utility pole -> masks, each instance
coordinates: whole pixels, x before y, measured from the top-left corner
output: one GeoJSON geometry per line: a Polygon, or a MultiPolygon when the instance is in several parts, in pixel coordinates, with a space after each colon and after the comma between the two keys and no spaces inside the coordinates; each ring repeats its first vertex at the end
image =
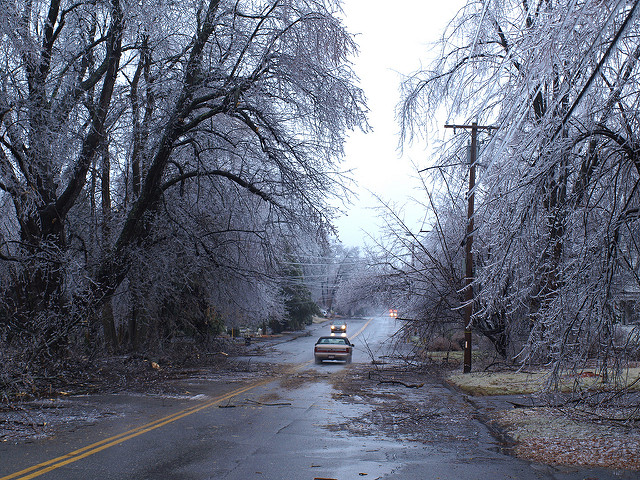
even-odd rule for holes
{"type": "Polygon", "coordinates": [[[453,128],[455,134],[455,129],[471,129],[471,136],[468,197],[467,222],[467,226],[465,240],[465,299],[464,322],[464,336],[465,340],[464,349],[463,373],[470,373],[472,360],[472,342],[471,321],[473,313],[473,282],[474,278],[473,257],[474,209],[475,185],[477,154],[477,134],[478,130],[490,130],[498,127],[490,126],[478,126],[475,121],[470,125],[445,125],[445,128],[453,128]]]}

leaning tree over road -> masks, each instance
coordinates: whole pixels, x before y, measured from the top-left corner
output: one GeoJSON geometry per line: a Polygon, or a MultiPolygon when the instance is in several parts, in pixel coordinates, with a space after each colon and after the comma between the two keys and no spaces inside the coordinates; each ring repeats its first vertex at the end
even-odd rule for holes
{"type": "MultiPolygon", "coordinates": [[[[419,72],[407,81],[402,112],[406,135],[423,126],[424,113],[445,105],[456,123],[475,121],[500,127],[481,150],[476,219],[475,325],[493,324],[507,332],[522,327],[528,334],[520,359],[544,358],[560,368],[574,365],[597,352],[605,366],[614,341],[614,325],[619,319],[619,304],[626,291],[638,291],[638,184],[640,180],[638,154],[639,90],[638,1],[616,1],[546,1],[468,2],[441,39],[442,54],[431,70],[419,72]]],[[[447,175],[466,176],[466,168],[440,168],[447,175]]],[[[436,162],[450,164],[445,157],[436,162]]]]}
{"type": "MultiPolygon", "coordinates": [[[[175,258],[162,232],[179,232],[190,264],[201,261],[200,273],[214,266],[217,284],[225,282],[220,268],[255,283],[273,263],[274,252],[303,231],[320,232],[328,220],[325,197],[341,184],[338,165],[345,131],[365,125],[363,96],[347,63],[356,46],[337,18],[338,3],[312,0],[235,1],[217,0],[187,2],[139,1],[88,2],[68,0],[32,1],[15,0],[0,11],[0,79],[0,188],[2,192],[2,327],[8,342],[26,334],[40,338],[40,351],[64,344],[70,331],[81,322],[96,321],[98,308],[108,303],[125,279],[134,290],[140,260],[153,272],[163,271],[159,266],[175,258]]],[[[109,312],[103,312],[105,334],[115,343],[115,331],[109,312]]]]}

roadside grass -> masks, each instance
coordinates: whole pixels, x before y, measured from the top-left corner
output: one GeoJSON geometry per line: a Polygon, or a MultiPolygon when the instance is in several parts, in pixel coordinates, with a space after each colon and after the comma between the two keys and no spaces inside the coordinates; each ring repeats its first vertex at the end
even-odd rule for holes
{"type": "Polygon", "coordinates": [[[453,374],[448,377],[448,381],[455,386],[466,393],[475,396],[513,395],[522,394],[532,394],[541,390],[547,377],[546,373],[540,372],[533,373],[519,372],[493,372],[489,373],[481,372],[474,372],[470,373],[461,373],[453,374]]]}
{"type": "MultiPolygon", "coordinates": [[[[516,456],[544,464],[603,468],[636,471],[640,470],[640,457],[636,454],[640,448],[640,430],[637,425],[637,408],[629,409],[599,406],[592,408],[570,408],[567,404],[562,407],[540,407],[522,408],[514,403],[514,408],[497,408],[489,413],[492,423],[500,428],[515,444],[513,450],[516,456]]],[[[471,396],[534,395],[544,392],[550,379],[550,371],[542,369],[534,371],[517,371],[453,373],[447,379],[450,383],[471,396]]],[[[593,368],[562,376],[556,385],[557,391],[568,394],[572,392],[592,393],[614,391],[614,383],[604,379],[598,369],[593,368]]],[[[640,367],[632,367],[617,375],[615,386],[618,390],[626,389],[635,396],[640,389],[640,367]]],[[[608,380],[614,379],[614,373],[610,372],[608,380]]],[[[633,407],[633,401],[626,407],[633,407]]]]}
{"type": "Polygon", "coordinates": [[[517,408],[495,412],[492,420],[515,441],[514,453],[519,457],[544,464],[605,468],[619,470],[640,470],[640,457],[636,454],[640,448],[640,432],[630,426],[621,426],[611,422],[586,418],[578,412],[561,410],[556,408],[536,407],[538,408],[517,408]]]}
{"type": "MultiPolygon", "coordinates": [[[[544,391],[550,380],[550,371],[543,369],[532,371],[514,371],[457,373],[449,376],[448,381],[466,393],[477,396],[532,394],[544,391]]],[[[640,391],[640,367],[631,367],[617,376],[612,370],[608,376],[609,380],[616,379],[615,385],[612,381],[605,381],[599,369],[584,369],[576,373],[562,375],[557,384],[557,390],[563,393],[568,393],[576,391],[608,391],[614,389],[626,388],[636,391],[640,391]]]]}

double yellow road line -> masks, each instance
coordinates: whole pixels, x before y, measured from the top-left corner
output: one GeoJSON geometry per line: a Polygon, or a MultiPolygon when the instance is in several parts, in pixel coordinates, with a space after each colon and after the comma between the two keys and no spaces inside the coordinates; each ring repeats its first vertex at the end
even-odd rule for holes
{"type": "MultiPolygon", "coordinates": [[[[64,455],[38,464],[0,478],[0,480],[28,480],[95,454],[133,438],[161,427],[203,410],[219,404],[236,396],[274,381],[277,377],[268,378],[234,390],[230,392],[156,420],[114,436],[110,437],[76,450],[64,455]]],[[[309,361],[298,365],[289,370],[290,373],[309,365],[313,361],[309,361]]],[[[371,319],[351,337],[357,337],[367,327],[371,319]]]]}
{"type": "Polygon", "coordinates": [[[148,423],[133,429],[89,445],[59,457],[38,464],[0,478],[0,480],[9,480],[13,479],[28,480],[87,457],[128,440],[166,425],[185,417],[211,407],[245,392],[274,381],[274,378],[269,378],[237,389],[215,398],[148,423]]]}

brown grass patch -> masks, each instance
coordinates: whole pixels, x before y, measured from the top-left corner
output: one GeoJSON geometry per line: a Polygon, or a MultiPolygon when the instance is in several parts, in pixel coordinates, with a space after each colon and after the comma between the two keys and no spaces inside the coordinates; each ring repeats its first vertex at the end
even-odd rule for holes
{"type": "Polygon", "coordinates": [[[640,432],[605,423],[599,423],[551,408],[520,408],[498,412],[495,416],[496,421],[517,443],[515,450],[517,456],[542,463],[554,465],[572,465],[632,470],[640,470],[640,458],[637,454],[640,448],[640,432]]]}
{"type": "MultiPolygon", "coordinates": [[[[520,394],[531,394],[543,391],[549,379],[549,370],[539,370],[534,372],[484,372],[460,373],[450,375],[447,380],[452,384],[469,394],[476,396],[511,395],[520,394]]],[[[558,390],[562,392],[570,392],[578,390],[585,391],[610,391],[616,388],[628,387],[634,390],[640,390],[640,368],[634,367],[626,370],[623,375],[617,377],[617,383],[605,382],[601,374],[595,369],[586,369],[576,373],[563,375],[560,379],[558,385],[558,390]]],[[[609,375],[609,379],[614,379],[613,372],[609,375]]]]}

